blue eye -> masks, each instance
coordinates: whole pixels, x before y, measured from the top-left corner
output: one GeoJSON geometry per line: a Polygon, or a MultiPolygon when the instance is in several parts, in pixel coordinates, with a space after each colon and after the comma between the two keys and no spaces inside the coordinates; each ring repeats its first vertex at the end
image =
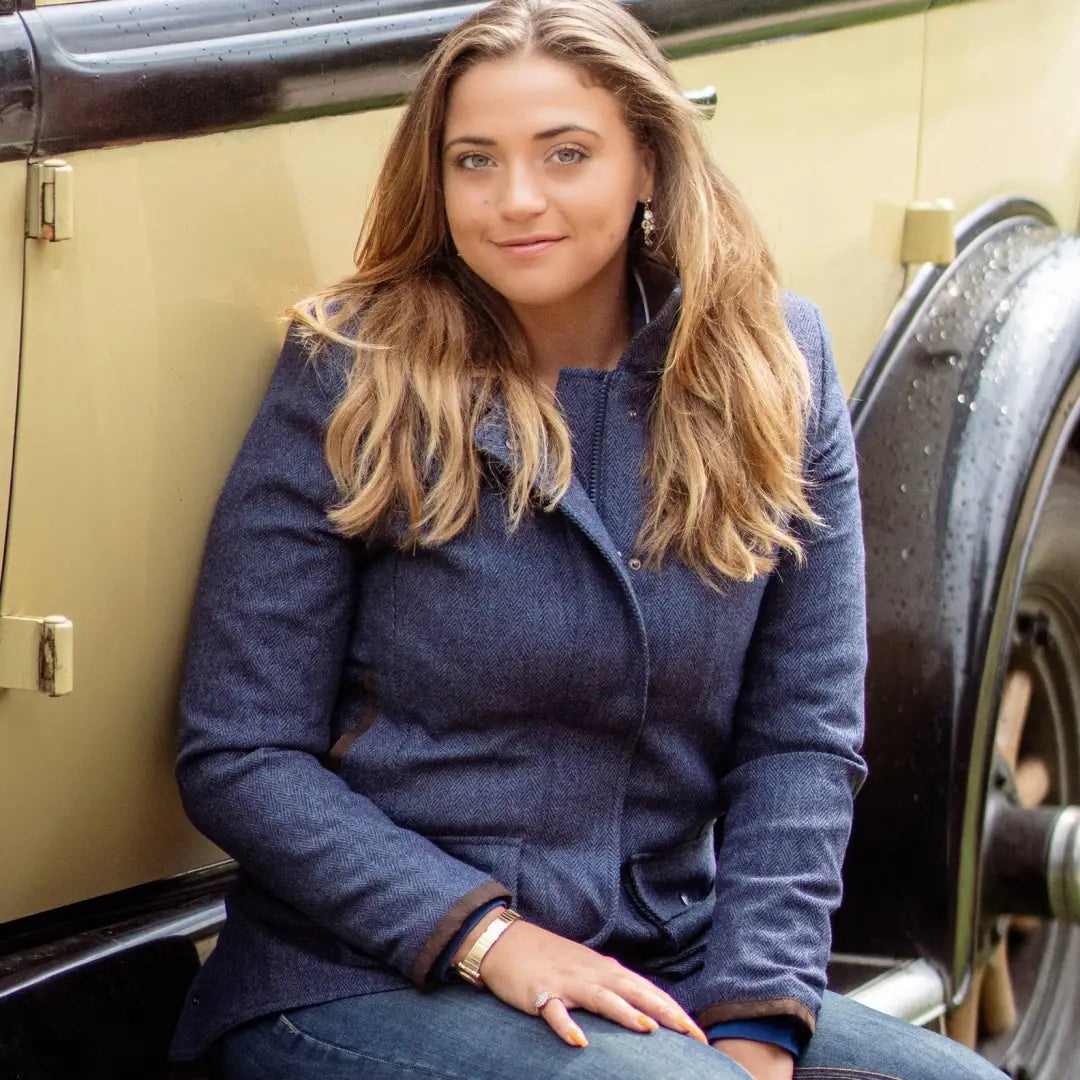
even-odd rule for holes
{"type": "Polygon", "coordinates": [[[554,151],[552,156],[559,164],[575,164],[585,159],[587,155],[582,149],[570,146],[565,146],[559,148],[554,151]]]}
{"type": "Polygon", "coordinates": [[[456,163],[458,167],[469,171],[474,171],[484,168],[486,163],[490,162],[490,158],[483,154],[478,152],[469,152],[462,155],[457,159],[456,163]]]}

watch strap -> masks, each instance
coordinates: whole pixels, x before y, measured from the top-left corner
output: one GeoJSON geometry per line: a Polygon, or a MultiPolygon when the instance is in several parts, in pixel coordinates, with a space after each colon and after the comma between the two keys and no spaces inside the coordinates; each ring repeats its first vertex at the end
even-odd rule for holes
{"type": "Polygon", "coordinates": [[[484,987],[480,974],[480,966],[486,954],[506,929],[521,917],[519,913],[509,908],[504,908],[484,930],[461,960],[453,966],[455,971],[467,982],[476,987],[484,987]]]}

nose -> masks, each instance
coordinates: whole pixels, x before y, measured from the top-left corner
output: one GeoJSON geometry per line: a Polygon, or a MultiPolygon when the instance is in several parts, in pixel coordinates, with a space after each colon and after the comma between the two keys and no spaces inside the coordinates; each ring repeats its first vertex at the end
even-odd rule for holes
{"type": "Polygon", "coordinates": [[[542,213],[547,207],[547,198],[537,176],[529,166],[523,163],[511,164],[504,174],[505,180],[500,199],[500,209],[504,216],[513,219],[522,219],[532,217],[542,213]]]}

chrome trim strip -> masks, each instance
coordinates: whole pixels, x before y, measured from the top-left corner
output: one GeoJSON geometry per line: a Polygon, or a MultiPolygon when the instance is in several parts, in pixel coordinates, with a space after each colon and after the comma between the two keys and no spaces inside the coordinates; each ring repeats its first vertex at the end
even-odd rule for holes
{"type": "Polygon", "coordinates": [[[946,986],[940,972],[924,959],[906,962],[894,970],[878,977],[850,992],[848,997],[875,1010],[920,1026],[927,1025],[942,1016],[947,1009],[946,986]]]}

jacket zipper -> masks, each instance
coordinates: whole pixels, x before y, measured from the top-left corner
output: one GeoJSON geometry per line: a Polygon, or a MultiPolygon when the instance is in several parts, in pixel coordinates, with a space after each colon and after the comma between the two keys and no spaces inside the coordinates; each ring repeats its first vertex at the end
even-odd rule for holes
{"type": "Polygon", "coordinates": [[[600,508],[598,501],[598,483],[601,466],[604,430],[610,395],[610,373],[605,372],[601,377],[602,393],[597,419],[594,424],[592,440],[590,469],[586,490],[590,500],[598,512],[600,508]]]}

